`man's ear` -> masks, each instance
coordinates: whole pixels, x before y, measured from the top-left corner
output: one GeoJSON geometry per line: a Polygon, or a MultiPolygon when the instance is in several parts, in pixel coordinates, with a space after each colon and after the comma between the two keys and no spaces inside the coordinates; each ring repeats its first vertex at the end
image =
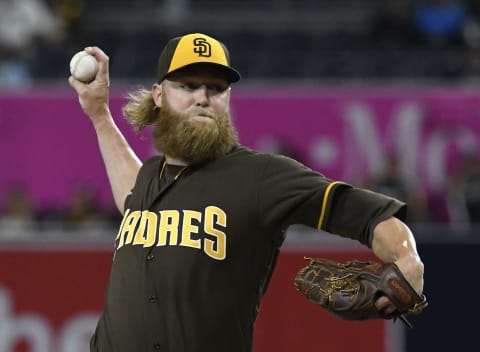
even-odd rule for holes
{"type": "Polygon", "coordinates": [[[162,102],[162,97],[163,85],[160,83],[154,83],[152,87],[152,97],[155,105],[159,108],[161,108],[162,102]]]}

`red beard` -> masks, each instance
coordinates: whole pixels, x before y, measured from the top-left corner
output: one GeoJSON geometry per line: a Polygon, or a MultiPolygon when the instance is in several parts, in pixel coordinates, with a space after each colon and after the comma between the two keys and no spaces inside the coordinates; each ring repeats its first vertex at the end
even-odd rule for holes
{"type": "Polygon", "coordinates": [[[195,164],[216,159],[228,153],[238,142],[237,134],[232,124],[229,112],[222,115],[218,115],[210,113],[206,114],[201,113],[211,118],[213,123],[196,121],[192,120],[192,116],[198,115],[199,112],[187,114],[178,113],[172,110],[164,95],[160,112],[159,119],[154,129],[153,134],[154,143],[157,149],[163,154],[173,158],[182,160],[188,164],[195,164]]]}

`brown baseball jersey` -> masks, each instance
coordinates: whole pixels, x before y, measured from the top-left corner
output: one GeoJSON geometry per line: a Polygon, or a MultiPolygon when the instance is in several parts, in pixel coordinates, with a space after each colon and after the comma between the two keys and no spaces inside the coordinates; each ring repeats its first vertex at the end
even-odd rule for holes
{"type": "Polygon", "coordinates": [[[127,197],[124,217],[115,241],[115,253],[106,294],[105,307],[91,342],[91,351],[110,352],[155,351],[183,352],[210,351],[248,352],[252,349],[253,328],[260,302],[265,292],[288,226],[292,224],[301,224],[358,240],[370,246],[373,229],[377,223],[391,216],[405,217],[405,204],[389,197],[354,187],[342,182],[335,182],[287,157],[258,153],[239,145],[225,156],[211,162],[185,168],[166,164],[162,156],[152,157],[142,166],[131,194],[127,197]]]}

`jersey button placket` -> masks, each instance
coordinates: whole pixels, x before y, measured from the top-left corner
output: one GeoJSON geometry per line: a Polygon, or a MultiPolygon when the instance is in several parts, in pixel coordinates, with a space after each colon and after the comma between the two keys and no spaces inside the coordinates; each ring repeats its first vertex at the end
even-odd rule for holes
{"type": "MultiPolygon", "coordinates": [[[[147,332],[150,348],[156,351],[161,351],[169,348],[162,342],[167,339],[164,335],[164,329],[157,328],[162,325],[161,305],[157,293],[155,280],[148,280],[146,283],[144,301],[147,318],[152,324],[147,328],[148,332],[147,332]]],[[[156,259],[152,247],[143,259],[146,261],[145,266],[147,276],[155,277],[154,272],[156,269],[156,259]]]]}

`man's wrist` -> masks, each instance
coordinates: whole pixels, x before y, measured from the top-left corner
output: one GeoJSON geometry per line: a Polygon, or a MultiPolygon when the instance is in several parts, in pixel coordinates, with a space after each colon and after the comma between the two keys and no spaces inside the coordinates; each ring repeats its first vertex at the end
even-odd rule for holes
{"type": "Polygon", "coordinates": [[[91,118],[92,122],[94,126],[95,130],[99,131],[105,128],[110,128],[113,124],[113,118],[108,109],[106,111],[99,113],[95,114],[95,116],[91,118]]]}

